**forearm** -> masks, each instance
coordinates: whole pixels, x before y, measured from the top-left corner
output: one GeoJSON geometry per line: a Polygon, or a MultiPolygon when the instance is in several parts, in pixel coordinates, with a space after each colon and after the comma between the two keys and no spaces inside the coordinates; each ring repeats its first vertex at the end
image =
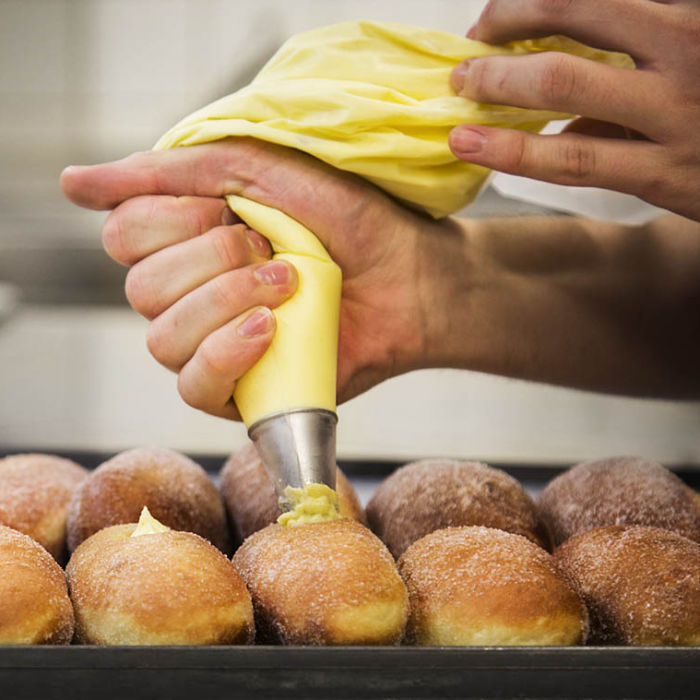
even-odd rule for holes
{"type": "Polygon", "coordinates": [[[457,281],[451,271],[441,276],[444,317],[434,332],[443,334],[443,340],[428,343],[434,350],[428,363],[432,366],[450,366],[606,392],[648,396],[690,397],[700,395],[700,369],[697,360],[700,337],[700,225],[678,217],[665,217],[639,229],[577,218],[528,218],[462,221],[462,264],[466,274],[457,281]]]}

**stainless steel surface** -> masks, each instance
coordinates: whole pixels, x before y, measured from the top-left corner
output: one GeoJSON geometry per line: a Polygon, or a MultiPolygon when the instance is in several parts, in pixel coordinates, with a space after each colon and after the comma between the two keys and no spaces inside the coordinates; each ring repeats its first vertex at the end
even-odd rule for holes
{"type": "Polygon", "coordinates": [[[287,486],[298,488],[311,483],[323,483],[335,489],[336,465],[336,433],[337,417],[335,413],[320,409],[309,409],[283,412],[266,417],[253,424],[249,429],[248,434],[255,444],[266,468],[275,486],[282,508],[286,506],[284,491],[287,486]]]}

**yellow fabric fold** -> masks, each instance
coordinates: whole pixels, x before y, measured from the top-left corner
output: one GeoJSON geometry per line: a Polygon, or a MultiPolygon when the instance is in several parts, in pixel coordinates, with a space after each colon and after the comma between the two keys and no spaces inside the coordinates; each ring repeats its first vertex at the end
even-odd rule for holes
{"type": "MultiPolygon", "coordinates": [[[[339,169],[358,174],[405,203],[441,217],[462,208],[474,198],[488,175],[487,169],[457,160],[446,145],[450,129],[459,124],[472,123],[539,131],[550,119],[563,117],[555,113],[476,103],[454,95],[448,82],[452,68],[464,58],[500,54],[514,55],[549,50],[561,51],[623,67],[634,67],[628,56],[595,50],[561,37],[511,43],[505,47],[495,47],[447,33],[397,24],[357,21],[323,27],[293,37],[285,43],[250,85],[186,117],[157,141],[156,150],[199,144],[236,136],[249,136],[304,151],[339,169]]],[[[269,412],[301,407],[335,409],[335,398],[318,406],[305,403],[314,395],[335,395],[335,373],[327,370],[336,357],[321,359],[319,352],[332,353],[337,346],[339,281],[333,273],[311,283],[300,268],[300,288],[295,297],[275,311],[279,328],[290,327],[286,337],[306,334],[307,352],[288,350],[279,329],[269,353],[286,360],[274,372],[270,361],[263,372],[257,364],[236,387],[235,399],[248,426],[269,412]],[[287,322],[288,309],[300,305],[310,310],[287,322]],[[300,322],[302,315],[309,320],[320,314],[324,321],[315,320],[311,334],[300,322]],[[305,385],[314,385],[314,389],[292,396],[305,385]],[[324,337],[335,335],[334,343],[324,337]]],[[[280,217],[257,216],[253,225],[247,205],[231,197],[228,204],[248,223],[269,239],[276,255],[299,254],[307,261],[306,250],[319,244],[311,232],[284,215],[291,223],[282,225],[280,217]],[[300,250],[287,248],[277,236],[291,227],[300,250]]]]}

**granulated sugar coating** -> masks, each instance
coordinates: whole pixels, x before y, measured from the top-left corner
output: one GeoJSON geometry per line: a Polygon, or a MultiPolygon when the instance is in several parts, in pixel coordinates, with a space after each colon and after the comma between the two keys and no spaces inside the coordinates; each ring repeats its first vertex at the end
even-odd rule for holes
{"type": "Polygon", "coordinates": [[[588,608],[591,621],[590,644],[660,645],[700,645],[700,545],[675,533],[658,528],[639,526],[609,526],[579,534],[569,539],[555,551],[555,558],[576,586],[588,608]]]}
{"type": "Polygon", "coordinates": [[[411,610],[406,637],[407,642],[419,645],[446,645],[469,646],[492,645],[571,645],[584,643],[587,632],[587,614],[582,602],[561,573],[550,554],[524,537],[487,527],[451,527],[434,531],[411,545],[399,559],[398,567],[408,589],[411,610]]]}
{"type": "Polygon", "coordinates": [[[66,509],[73,493],[88,474],[87,470],[70,460],[47,454],[17,454],[0,459],[0,525],[5,525],[30,536],[42,545],[60,562],[65,561],[66,527],[66,509]]]}
{"type": "Polygon", "coordinates": [[[0,525],[0,644],[69,644],[73,636],[74,622],[73,609],[68,594],[64,572],[48,552],[29,536],[7,527],[0,525]]]}
{"type": "Polygon", "coordinates": [[[69,548],[72,552],[87,537],[107,526],[138,521],[142,508],[146,506],[155,518],[170,528],[197,533],[225,552],[230,552],[230,541],[223,502],[216,487],[202,468],[188,457],[172,450],[161,448],[135,448],[121,453],[100,465],[81,485],[74,495],[68,509],[67,527],[69,548]]]}
{"type": "Polygon", "coordinates": [[[504,472],[481,463],[446,460],[426,460],[404,465],[381,483],[367,506],[367,516],[371,527],[397,559],[411,543],[437,529],[453,526],[468,526],[473,525],[491,527],[522,535],[545,548],[549,548],[549,537],[539,521],[535,504],[520,484],[504,472]]]}
{"type": "Polygon", "coordinates": [[[399,643],[402,639],[408,614],[407,594],[392,557],[383,544],[365,527],[353,520],[335,520],[286,528],[273,524],[251,535],[235,553],[233,560],[251,593],[255,610],[258,642],[304,645],[387,645],[399,643]]]}
{"type": "Polygon", "coordinates": [[[244,644],[252,642],[254,636],[252,603],[243,581],[227,557],[200,536],[188,532],[168,531],[131,537],[136,525],[128,524],[105,528],[82,543],[73,554],[66,569],[76,616],[76,637],[79,642],[107,645],[170,644],[244,644]]]}
{"type": "MultiPolygon", "coordinates": [[[[219,486],[238,540],[242,541],[253,533],[276,521],[281,512],[273,484],[254,445],[251,443],[229,456],[220,472],[219,486]]],[[[352,486],[343,473],[338,468],[336,489],[338,493],[340,515],[365,524],[366,520],[364,511],[352,486]]]]}
{"type": "Polygon", "coordinates": [[[610,525],[646,525],[670,530],[700,542],[700,513],[695,503],[694,495],[677,476],[656,462],[633,457],[621,457],[579,464],[552,480],[544,489],[539,500],[540,515],[550,529],[557,545],[579,532],[610,525]]]}

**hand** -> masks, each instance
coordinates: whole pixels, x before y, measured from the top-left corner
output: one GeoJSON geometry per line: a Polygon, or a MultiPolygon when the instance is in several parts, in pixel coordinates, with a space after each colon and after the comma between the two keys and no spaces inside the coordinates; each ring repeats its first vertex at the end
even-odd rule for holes
{"type": "Polygon", "coordinates": [[[463,263],[464,234],[460,225],[448,219],[438,223],[403,208],[362,180],[339,172],[304,154],[249,139],[238,139],[162,152],[137,153],[121,161],[88,167],[66,168],[60,181],[67,196],[78,205],[94,209],[113,209],[103,229],[103,244],[112,258],[130,267],[125,290],[132,307],[149,319],[148,348],[157,360],[178,374],[178,390],[187,403],[208,413],[234,419],[239,417],[231,398],[234,382],[262,356],[274,334],[274,317],[269,311],[294,293],[297,280],[295,269],[284,261],[267,262],[272,252],[266,239],[236,220],[221,197],[234,193],[280,209],[304,224],[317,235],[343,271],[338,374],[338,400],[346,400],[388,377],[417,367],[449,364],[450,338],[446,331],[445,299],[454,299],[467,283],[463,263]]]}
{"type": "Polygon", "coordinates": [[[494,56],[465,61],[453,71],[452,85],[458,93],[476,101],[577,114],[587,119],[575,120],[565,134],[544,136],[476,125],[462,125],[451,131],[450,144],[456,157],[497,170],[560,184],[600,187],[634,194],[647,201],[700,221],[700,79],[700,4],[695,0],[656,2],[649,0],[491,0],[468,37],[493,44],[562,33],[592,46],[629,53],[635,61],[638,70],[619,69],[554,51],[518,57],[494,56]]]}

